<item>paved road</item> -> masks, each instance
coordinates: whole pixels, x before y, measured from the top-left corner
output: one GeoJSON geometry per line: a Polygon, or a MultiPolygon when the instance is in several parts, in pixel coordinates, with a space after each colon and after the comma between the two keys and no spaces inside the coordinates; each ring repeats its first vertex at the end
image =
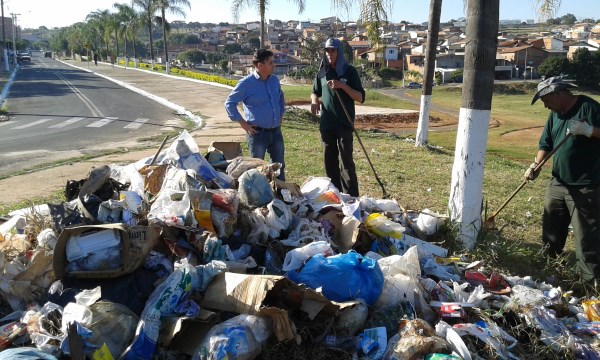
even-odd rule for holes
{"type": "Polygon", "coordinates": [[[0,175],[45,163],[77,156],[101,149],[136,146],[138,138],[159,134],[173,127],[183,129],[185,124],[171,109],[92,73],[77,69],[50,58],[45,58],[36,53],[31,62],[23,62],[6,101],[11,113],[10,121],[0,122],[0,175]]]}

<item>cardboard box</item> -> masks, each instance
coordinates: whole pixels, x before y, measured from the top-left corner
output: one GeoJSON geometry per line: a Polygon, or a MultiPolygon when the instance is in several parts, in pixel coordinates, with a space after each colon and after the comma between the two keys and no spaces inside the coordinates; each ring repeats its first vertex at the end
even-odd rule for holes
{"type": "Polygon", "coordinates": [[[243,153],[240,142],[220,142],[212,141],[208,149],[210,152],[214,149],[221,151],[224,155],[226,160],[231,160],[239,156],[243,156],[243,153]]]}
{"type": "Polygon", "coordinates": [[[68,276],[78,278],[114,278],[131,273],[141,266],[144,260],[157,243],[161,233],[161,227],[157,225],[128,227],[124,224],[121,223],[117,224],[110,224],[86,226],[80,226],[63,229],[58,239],[54,250],[53,267],[54,272],[57,279],[61,279],[68,276]],[[70,238],[89,232],[98,230],[117,230],[121,236],[121,266],[115,269],[98,271],[76,271],[67,273],[66,269],[68,262],[66,255],[66,246],[70,238]]]}

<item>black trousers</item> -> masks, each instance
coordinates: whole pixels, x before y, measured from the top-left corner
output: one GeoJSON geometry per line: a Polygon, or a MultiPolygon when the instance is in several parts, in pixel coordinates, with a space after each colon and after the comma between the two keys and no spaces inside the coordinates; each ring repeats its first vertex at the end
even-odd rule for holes
{"type": "Polygon", "coordinates": [[[337,188],[343,192],[355,197],[359,196],[358,182],[356,173],[355,164],[353,158],[353,131],[350,129],[339,129],[335,131],[321,131],[321,137],[324,153],[324,165],[326,174],[337,188]]]}
{"type": "Polygon", "coordinates": [[[546,188],[542,230],[542,243],[548,247],[548,252],[552,255],[561,253],[567,239],[569,223],[573,226],[575,249],[578,269],[583,279],[587,281],[600,278],[600,187],[564,186],[553,178],[546,188]]]}

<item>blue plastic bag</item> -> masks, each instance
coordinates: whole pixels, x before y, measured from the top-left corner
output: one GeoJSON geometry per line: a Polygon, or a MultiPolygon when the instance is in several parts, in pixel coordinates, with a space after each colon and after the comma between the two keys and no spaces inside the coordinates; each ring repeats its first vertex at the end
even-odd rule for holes
{"type": "Polygon", "coordinates": [[[318,254],[309,259],[302,268],[286,273],[289,279],[297,283],[303,283],[314,289],[321,287],[324,296],[330,300],[341,302],[357,299],[362,299],[369,305],[374,304],[382,292],[384,281],[384,276],[376,261],[368,257],[364,257],[353,250],[347,253],[328,257],[318,254]]]}

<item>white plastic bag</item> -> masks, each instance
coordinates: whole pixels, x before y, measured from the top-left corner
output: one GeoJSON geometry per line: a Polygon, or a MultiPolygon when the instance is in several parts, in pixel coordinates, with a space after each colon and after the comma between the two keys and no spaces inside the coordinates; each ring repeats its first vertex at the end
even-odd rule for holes
{"type": "Polygon", "coordinates": [[[193,360],[223,360],[227,359],[246,360],[251,360],[255,358],[260,354],[262,346],[266,343],[273,331],[271,322],[269,318],[255,316],[253,315],[239,315],[214,326],[194,351],[193,360]]]}
{"type": "Polygon", "coordinates": [[[417,218],[415,223],[418,229],[426,235],[432,235],[438,231],[443,221],[442,219],[438,217],[432,215],[438,215],[428,209],[424,209],[417,218]]]}
{"type": "Polygon", "coordinates": [[[289,206],[279,199],[275,199],[267,205],[268,212],[266,216],[265,215],[266,224],[270,229],[269,235],[273,238],[277,238],[280,236],[280,232],[287,229],[291,223],[292,214],[289,206]]]}
{"type": "Polygon", "coordinates": [[[312,256],[317,254],[321,254],[325,256],[330,256],[334,254],[332,249],[329,243],[325,241],[318,241],[309,244],[302,247],[291,250],[286,254],[283,265],[282,270],[287,271],[295,270],[301,267],[305,260],[312,256]]]}
{"type": "Polygon", "coordinates": [[[329,178],[325,177],[309,177],[301,187],[301,191],[304,196],[309,202],[316,213],[326,206],[333,206],[340,207],[342,203],[341,199],[341,195],[338,189],[333,184],[329,178]]]}
{"type": "Polygon", "coordinates": [[[188,217],[190,209],[190,201],[188,193],[184,191],[164,190],[163,188],[160,192],[157,198],[151,207],[150,211],[147,216],[149,220],[155,220],[163,222],[168,225],[183,225],[188,217]]]}

